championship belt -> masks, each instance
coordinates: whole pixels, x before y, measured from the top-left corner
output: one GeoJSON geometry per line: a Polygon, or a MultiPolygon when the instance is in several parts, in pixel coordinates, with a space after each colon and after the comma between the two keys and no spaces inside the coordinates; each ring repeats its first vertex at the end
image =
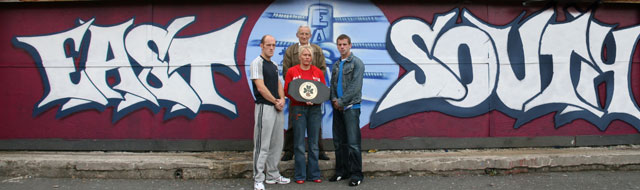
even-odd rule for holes
{"type": "Polygon", "coordinates": [[[310,102],[316,104],[320,104],[324,102],[329,99],[330,95],[329,88],[324,84],[320,82],[311,80],[299,79],[295,79],[289,83],[288,88],[288,92],[289,96],[299,102],[310,102]]]}

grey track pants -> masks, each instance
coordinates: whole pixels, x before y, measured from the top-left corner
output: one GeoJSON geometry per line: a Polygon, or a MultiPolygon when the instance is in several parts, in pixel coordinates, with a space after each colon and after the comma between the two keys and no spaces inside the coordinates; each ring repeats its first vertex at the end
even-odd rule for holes
{"type": "Polygon", "coordinates": [[[278,169],[278,165],[283,148],[284,135],[284,131],[283,127],[284,123],[284,116],[282,111],[276,111],[275,106],[263,104],[255,104],[254,129],[253,173],[254,180],[258,182],[262,182],[266,179],[275,179],[281,176],[278,169]],[[266,178],[265,177],[265,170],[266,172],[266,178]]]}

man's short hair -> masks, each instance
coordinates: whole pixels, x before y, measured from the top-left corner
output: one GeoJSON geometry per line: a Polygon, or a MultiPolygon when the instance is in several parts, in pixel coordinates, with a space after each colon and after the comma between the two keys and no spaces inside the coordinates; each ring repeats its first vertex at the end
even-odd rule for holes
{"type": "Polygon", "coordinates": [[[268,34],[267,34],[265,35],[261,38],[261,40],[260,44],[264,44],[265,40],[267,36],[272,36],[268,34]]]}
{"type": "Polygon", "coordinates": [[[302,54],[302,51],[305,49],[307,49],[310,53],[313,60],[313,54],[314,52],[312,48],[308,43],[307,45],[305,45],[299,46],[298,51],[299,49],[298,53],[299,51],[299,56],[303,55],[302,54]]]}
{"type": "Polygon", "coordinates": [[[351,40],[350,37],[345,34],[342,34],[338,36],[336,42],[336,44],[338,40],[340,40],[347,39],[348,40],[348,44],[351,44],[351,40]]]}

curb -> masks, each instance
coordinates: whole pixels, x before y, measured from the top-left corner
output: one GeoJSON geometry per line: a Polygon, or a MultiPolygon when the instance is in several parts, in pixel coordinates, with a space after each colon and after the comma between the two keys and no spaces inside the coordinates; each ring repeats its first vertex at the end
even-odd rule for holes
{"type": "MultiPolygon", "coordinates": [[[[640,146],[636,145],[629,146],[565,148],[476,149],[468,150],[392,151],[377,151],[363,152],[363,172],[368,176],[413,175],[487,174],[492,175],[531,172],[600,170],[640,170],[640,146]]],[[[141,153],[119,152],[0,152],[0,176],[20,176],[70,178],[109,178],[132,179],[173,179],[250,178],[252,174],[251,152],[213,152],[191,153],[141,153]]],[[[323,176],[333,176],[334,154],[328,153],[332,160],[319,162],[323,176]]],[[[294,169],[293,161],[280,162],[280,171],[286,176],[292,176],[294,169]]]]}

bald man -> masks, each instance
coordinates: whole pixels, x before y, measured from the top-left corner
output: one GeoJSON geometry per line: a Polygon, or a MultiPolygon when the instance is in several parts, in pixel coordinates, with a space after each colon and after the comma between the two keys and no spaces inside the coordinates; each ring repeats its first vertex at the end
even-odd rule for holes
{"type": "Polygon", "coordinates": [[[254,190],[265,190],[264,183],[271,184],[287,184],[291,180],[280,175],[278,167],[279,157],[282,153],[284,116],[283,111],[285,103],[283,86],[278,75],[278,67],[270,60],[274,53],[276,39],[270,35],[265,35],[261,40],[260,46],[261,50],[261,54],[250,63],[250,76],[254,93],[255,101],[255,111],[254,116],[255,120],[254,129],[253,175],[254,179],[254,190]]]}

